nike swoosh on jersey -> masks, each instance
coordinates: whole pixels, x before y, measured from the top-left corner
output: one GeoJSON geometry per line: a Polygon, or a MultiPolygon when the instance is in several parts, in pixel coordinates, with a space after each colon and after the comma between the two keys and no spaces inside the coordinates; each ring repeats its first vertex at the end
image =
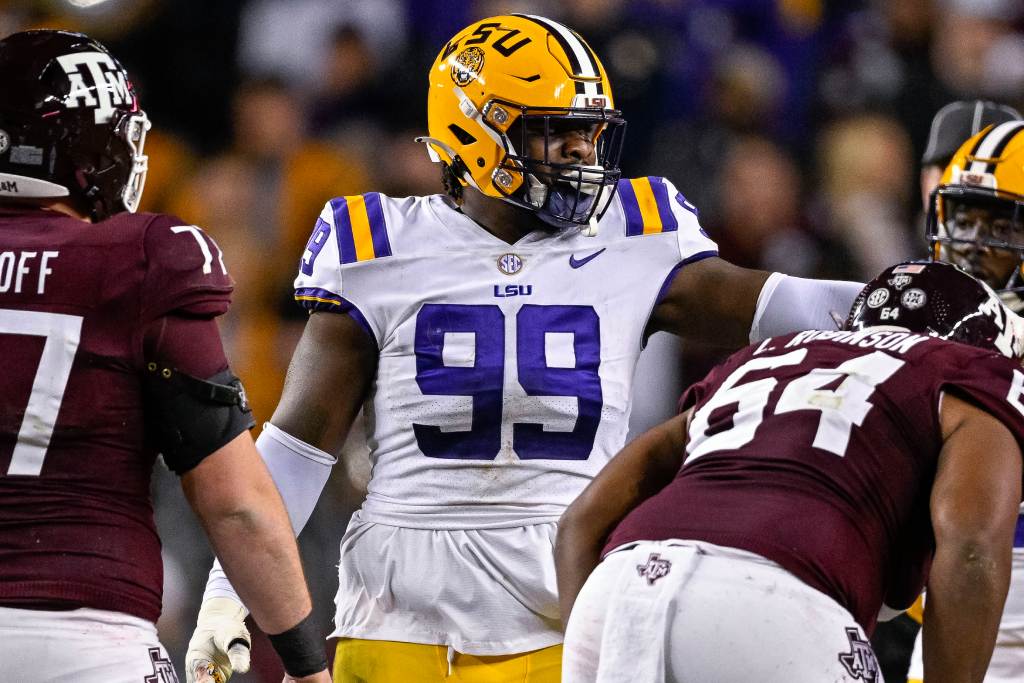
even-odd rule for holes
{"type": "Polygon", "coordinates": [[[569,260],[569,264],[573,269],[577,269],[583,266],[598,256],[607,249],[603,248],[587,256],[577,260],[574,255],[570,255],[569,260]]]}

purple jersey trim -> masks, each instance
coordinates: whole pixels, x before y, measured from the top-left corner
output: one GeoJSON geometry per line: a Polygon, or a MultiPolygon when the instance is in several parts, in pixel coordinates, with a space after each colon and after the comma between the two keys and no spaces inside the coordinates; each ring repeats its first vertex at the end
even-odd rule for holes
{"type": "Polygon", "coordinates": [[[299,305],[310,310],[335,310],[340,307],[343,307],[346,303],[344,299],[338,295],[328,290],[317,288],[297,288],[295,292],[294,296],[299,305]]]}
{"type": "Polygon", "coordinates": [[[1018,518],[1015,531],[1013,547],[1016,548],[1024,548],[1024,514],[1020,514],[1018,518]]]}
{"type": "Polygon", "coordinates": [[[363,328],[379,348],[376,337],[366,318],[356,306],[349,301],[330,291],[318,288],[300,288],[295,290],[294,296],[298,304],[309,311],[324,311],[349,315],[354,320],[363,328]]]}
{"type": "Polygon", "coordinates": [[[346,301],[347,308],[343,312],[350,316],[354,320],[363,328],[379,350],[380,346],[374,333],[366,318],[356,306],[346,301]]]}
{"type": "Polygon", "coordinates": [[[635,236],[643,234],[643,220],[636,195],[631,183],[628,179],[621,179],[617,185],[617,191],[626,219],[626,236],[635,236]]]}
{"type": "Polygon", "coordinates": [[[667,294],[669,288],[679,270],[688,265],[709,257],[718,256],[718,250],[709,250],[696,253],[674,265],[666,276],[648,315],[641,344],[642,347],[646,347],[650,334],[649,326],[654,310],[661,302],[667,294]]]}
{"type": "Polygon", "coordinates": [[[668,194],[668,187],[663,177],[649,177],[650,183],[658,210],[662,225],[662,232],[667,232],[676,231],[678,227],[678,222],[671,208],[670,200],[668,194]]]}
{"type": "Polygon", "coordinates": [[[364,199],[371,232],[375,258],[392,255],[391,247],[389,242],[384,214],[382,206],[380,193],[375,192],[364,195],[364,199]]]}
{"type": "Polygon", "coordinates": [[[670,271],[666,277],[659,291],[654,304],[656,306],[663,300],[677,272],[685,266],[705,259],[711,257],[717,257],[720,253],[716,250],[706,250],[692,255],[676,264],[670,271]]]}

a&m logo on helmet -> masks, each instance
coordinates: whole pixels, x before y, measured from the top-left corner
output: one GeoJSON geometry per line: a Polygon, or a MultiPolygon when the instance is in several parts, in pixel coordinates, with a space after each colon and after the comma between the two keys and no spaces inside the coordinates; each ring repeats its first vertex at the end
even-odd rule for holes
{"type": "Polygon", "coordinates": [[[481,48],[473,46],[465,49],[457,56],[451,68],[451,78],[459,87],[464,87],[476,79],[482,70],[484,63],[484,52],[481,48]]]}
{"type": "Polygon", "coordinates": [[[888,279],[888,284],[894,287],[897,291],[901,291],[905,287],[911,283],[913,279],[911,275],[904,274],[900,274],[888,279]]]}
{"type": "Polygon", "coordinates": [[[132,101],[126,74],[110,55],[99,51],[74,53],[58,57],[57,61],[67,74],[70,84],[70,89],[64,103],[67,108],[72,109],[82,106],[95,108],[94,119],[96,124],[103,124],[109,122],[115,112],[114,105],[130,105],[132,101]]]}

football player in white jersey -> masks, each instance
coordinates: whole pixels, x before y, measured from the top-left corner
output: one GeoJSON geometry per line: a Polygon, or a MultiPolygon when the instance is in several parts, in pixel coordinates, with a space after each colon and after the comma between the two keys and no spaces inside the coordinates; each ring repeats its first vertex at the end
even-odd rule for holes
{"type": "MultiPolygon", "coordinates": [[[[295,298],[312,312],[291,364],[282,398],[258,443],[299,531],[308,518],[357,412],[365,409],[372,467],[367,497],[341,540],[334,681],[558,681],[562,641],[552,551],[557,519],[625,440],[637,358],[649,334],[662,330],[735,348],[755,339],[805,328],[835,328],[830,312],[847,311],[861,286],[855,283],[814,281],[743,269],[718,258],[716,245],[700,227],[696,211],[666,178],[621,179],[618,164],[625,124],[615,107],[607,74],[591,48],[573,30],[544,17],[510,14],[473,23],[448,42],[429,71],[427,148],[442,167],[446,194],[396,199],[373,193],[329,201],[301,258],[295,298]]],[[[215,567],[205,598],[235,597],[215,567]]],[[[188,659],[214,659],[200,643],[188,659]]]]}
{"type": "MultiPolygon", "coordinates": [[[[1003,116],[958,146],[928,204],[928,236],[934,258],[954,263],[995,289],[1009,308],[1018,314],[1024,312],[1024,154],[1024,119],[1006,120],[1003,116]]],[[[1024,509],[1022,505],[1014,540],[1013,563],[1009,588],[992,657],[984,679],[986,683],[1010,683],[1024,680],[1024,509]]],[[[907,678],[908,683],[922,683],[924,667],[923,633],[918,632],[907,678]]],[[[928,619],[926,599],[923,618],[928,619]]]]}

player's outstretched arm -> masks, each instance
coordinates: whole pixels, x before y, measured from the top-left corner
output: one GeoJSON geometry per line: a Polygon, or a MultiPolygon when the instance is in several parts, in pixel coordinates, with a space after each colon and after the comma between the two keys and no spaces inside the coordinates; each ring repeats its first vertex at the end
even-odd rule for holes
{"type": "Polygon", "coordinates": [[[691,412],[689,410],[644,433],[619,452],[567,509],[559,521],[555,547],[555,556],[562,621],[566,624],[576,598],[587,578],[600,561],[600,552],[610,532],[631,510],[666,486],[676,476],[685,456],[686,430],[691,412]]]}
{"type": "MultiPolygon", "coordinates": [[[[255,620],[270,637],[290,675],[309,677],[310,681],[329,681],[322,633],[312,616],[312,605],[306,585],[291,524],[280,497],[247,432],[243,432],[183,475],[181,481],[185,494],[201,522],[217,555],[255,620]]],[[[232,643],[222,643],[225,652],[232,643]]]]}
{"type": "Polygon", "coordinates": [[[944,441],[931,498],[931,515],[937,545],[929,579],[923,631],[924,678],[930,683],[983,681],[992,652],[1009,582],[1014,530],[1021,498],[1021,450],[1008,429],[997,418],[947,393],[943,398],[941,420],[944,441]]]}
{"type": "Polygon", "coordinates": [[[739,267],[719,258],[711,257],[685,266],[677,272],[665,295],[653,311],[647,332],[666,331],[691,339],[729,348],[737,348],[765,338],[807,329],[838,329],[863,285],[853,282],[805,279],[739,267]]]}

